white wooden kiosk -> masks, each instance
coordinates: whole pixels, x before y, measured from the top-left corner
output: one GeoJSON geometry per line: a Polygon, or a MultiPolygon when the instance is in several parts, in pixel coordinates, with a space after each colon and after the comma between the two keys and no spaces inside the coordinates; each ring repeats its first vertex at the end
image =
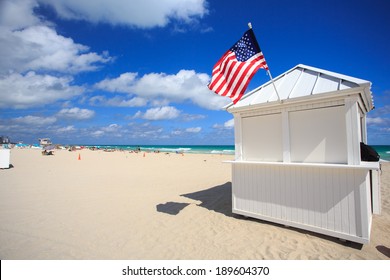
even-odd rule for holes
{"type": "Polygon", "coordinates": [[[10,166],[10,149],[6,148],[2,148],[0,144],[0,169],[8,169],[10,166]]]}
{"type": "Polygon", "coordinates": [[[235,159],[232,163],[232,209],[234,213],[282,224],[364,244],[369,242],[372,214],[380,214],[380,199],[379,162],[362,162],[360,154],[360,142],[367,143],[366,113],[373,109],[372,95],[370,90],[371,82],[303,65],[298,65],[273,80],[280,96],[280,102],[270,81],[247,94],[235,105],[231,104],[225,108],[234,115],[235,133],[235,159]]]}

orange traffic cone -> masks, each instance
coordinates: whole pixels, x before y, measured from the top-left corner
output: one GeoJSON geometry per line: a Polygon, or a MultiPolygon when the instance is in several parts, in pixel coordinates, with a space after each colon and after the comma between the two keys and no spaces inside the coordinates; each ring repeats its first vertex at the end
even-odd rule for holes
{"type": "Polygon", "coordinates": [[[79,160],[81,160],[81,156],[79,152],[78,159],[79,160]]]}

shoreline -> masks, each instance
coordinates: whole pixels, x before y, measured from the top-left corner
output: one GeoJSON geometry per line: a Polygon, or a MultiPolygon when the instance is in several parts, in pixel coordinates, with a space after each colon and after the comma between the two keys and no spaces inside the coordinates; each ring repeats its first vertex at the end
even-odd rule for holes
{"type": "MultiPolygon", "coordinates": [[[[126,151],[157,152],[179,153],[198,154],[215,154],[234,155],[235,151],[235,145],[82,145],[76,144],[72,145],[52,144],[51,147],[57,147],[57,149],[67,150],[71,148],[77,150],[89,149],[96,150],[119,151],[126,151]]],[[[390,162],[390,145],[371,145],[378,153],[380,156],[380,162],[390,162]]],[[[22,149],[42,149],[42,147],[37,144],[10,144],[13,148],[22,149]]]]}
{"type": "Polygon", "coordinates": [[[242,259],[276,259],[280,260],[297,259],[368,259],[373,260],[390,259],[390,163],[381,163],[382,214],[373,217],[370,243],[362,246],[351,242],[343,243],[338,239],[254,219],[242,217],[231,213],[231,166],[223,161],[234,159],[233,155],[197,154],[108,152],[83,150],[74,152],[56,150],[54,156],[42,156],[41,151],[33,149],[12,149],[11,159],[12,168],[0,171],[0,236],[0,258],[5,260],[20,259],[150,259],[162,260],[183,259],[242,259]]]}

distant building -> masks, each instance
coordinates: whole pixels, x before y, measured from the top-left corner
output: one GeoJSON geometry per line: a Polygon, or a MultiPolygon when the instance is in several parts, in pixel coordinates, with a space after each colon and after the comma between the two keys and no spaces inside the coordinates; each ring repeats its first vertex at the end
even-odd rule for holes
{"type": "Polygon", "coordinates": [[[52,143],[50,139],[51,138],[43,138],[39,139],[39,144],[42,146],[51,145],[52,143]]]}
{"type": "Polygon", "coordinates": [[[10,141],[9,137],[5,136],[0,136],[0,144],[10,144],[10,141]]]}

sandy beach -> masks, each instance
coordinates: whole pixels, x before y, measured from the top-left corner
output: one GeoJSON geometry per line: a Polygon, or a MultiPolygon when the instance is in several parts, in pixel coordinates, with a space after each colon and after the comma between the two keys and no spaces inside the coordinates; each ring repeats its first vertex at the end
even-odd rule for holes
{"type": "Polygon", "coordinates": [[[231,155],[181,154],[112,152],[81,150],[74,152],[56,150],[54,156],[42,156],[41,151],[33,149],[12,149],[11,154],[12,168],[0,170],[0,259],[6,260],[25,259],[70,259],[74,260],[85,259],[199,259],[203,260],[214,259],[339,259],[390,259],[390,163],[383,163],[381,177],[382,199],[382,213],[373,217],[370,243],[362,246],[351,242],[343,242],[334,238],[235,215],[231,211],[231,165],[222,161],[234,159],[231,155]]]}

